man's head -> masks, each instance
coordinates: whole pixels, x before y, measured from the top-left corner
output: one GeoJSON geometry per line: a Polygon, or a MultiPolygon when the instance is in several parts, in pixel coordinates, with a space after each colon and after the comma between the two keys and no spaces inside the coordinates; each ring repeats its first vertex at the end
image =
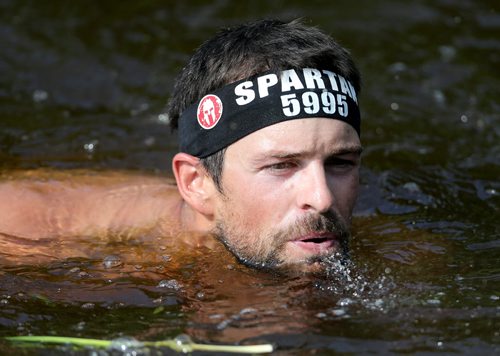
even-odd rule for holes
{"type": "Polygon", "coordinates": [[[357,98],[360,88],[359,74],[348,52],[320,30],[308,27],[296,21],[288,23],[266,20],[223,31],[203,44],[193,56],[178,78],[167,110],[173,128],[181,127],[181,153],[174,158],[173,168],[181,195],[203,220],[204,226],[214,232],[241,261],[254,266],[267,267],[302,266],[304,270],[314,269],[318,259],[345,248],[351,214],[357,193],[360,146],[357,98]],[[213,98],[223,97],[224,105],[216,115],[213,98]],[[236,93],[241,94],[236,104],[227,98],[236,93]],[[257,99],[248,94],[260,85],[257,99]],[[282,111],[294,119],[282,119],[282,111]],[[253,101],[251,108],[241,108],[253,101]],[[207,117],[211,125],[204,126],[207,117]]]}

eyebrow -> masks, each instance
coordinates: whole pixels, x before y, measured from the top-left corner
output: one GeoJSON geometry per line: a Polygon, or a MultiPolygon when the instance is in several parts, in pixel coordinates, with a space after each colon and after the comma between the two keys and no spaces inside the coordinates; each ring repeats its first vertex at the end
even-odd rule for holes
{"type": "MultiPolygon", "coordinates": [[[[310,155],[310,151],[288,152],[277,150],[272,150],[272,151],[264,153],[252,160],[257,163],[269,159],[292,159],[301,157],[305,157],[310,155]]],[[[352,146],[340,147],[337,149],[335,149],[328,153],[327,158],[349,154],[353,154],[360,155],[363,151],[363,147],[359,145],[352,146]]]]}

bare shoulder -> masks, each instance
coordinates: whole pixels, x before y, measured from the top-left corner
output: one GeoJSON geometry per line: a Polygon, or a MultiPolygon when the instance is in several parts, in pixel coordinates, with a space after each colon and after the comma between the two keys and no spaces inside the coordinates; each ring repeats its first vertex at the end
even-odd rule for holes
{"type": "Polygon", "coordinates": [[[0,233],[32,239],[54,238],[58,236],[89,235],[104,236],[111,232],[134,229],[151,228],[167,216],[172,220],[176,220],[176,210],[180,200],[174,181],[168,177],[126,172],[66,171],[57,171],[37,170],[35,171],[9,172],[0,174],[0,233]]]}

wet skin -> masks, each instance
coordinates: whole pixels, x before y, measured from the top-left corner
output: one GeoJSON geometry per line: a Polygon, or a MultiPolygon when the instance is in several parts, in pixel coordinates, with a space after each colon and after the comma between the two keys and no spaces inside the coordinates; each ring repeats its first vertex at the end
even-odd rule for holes
{"type": "Polygon", "coordinates": [[[257,267],[261,266],[295,268],[306,271],[317,269],[317,257],[331,255],[339,250],[339,246],[347,236],[352,212],[358,192],[361,145],[357,134],[351,126],[341,121],[328,119],[300,119],[283,122],[264,128],[245,137],[229,147],[226,152],[222,183],[223,190],[215,200],[215,231],[229,248],[242,261],[257,267]]]}
{"type": "Polygon", "coordinates": [[[181,201],[174,183],[164,178],[123,172],[60,171],[35,170],[31,171],[12,172],[0,181],[0,245],[0,263],[15,264],[40,263],[74,257],[95,257],[90,248],[92,244],[102,246],[107,242],[138,240],[142,242],[156,241],[157,236],[167,238],[179,231],[178,213],[181,201]]]}
{"type": "MultiPolygon", "coordinates": [[[[3,181],[0,185],[0,213],[4,217],[0,223],[0,242],[3,247],[2,262],[23,263],[27,261],[39,262],[46,258],[88,257],[78,246],[71,246],[71,241],[104,240],[119,236],[126,239],[140,236],[142,241],[157,239],[174,240],[194,246],[215,244],[214,235],[241,261],[255,267],[294,269],[309,271],[318,269],[318,259],[338,252],[347,237],[353,207],[357,196],[361,147],[358,136],[351,126],[337,120],[325,119],[299,119],[272,125],[251,134],[228,147],[225,158],[222,179],[222,192],[218,191],[213,182],[200,167],[199,159],[180,153],[174,160],[174,174],[176,160],[183,159],[198,171],[204,183],[197,194],[203,198],[200,204],[190,198],[184,199],[182,184],[178,184],[179,193],[174,185],[162,178],[116,173],[85,174],[81,175],[56,173],[42,178],[38,172],[3,181]],[[55,250],[52,245],[30,244],[29,241],[64,241],[55,250]],[[191,230],[202,234],[185,234],[191,230]]],[[[198,187],[196,181],[191,181],[190,186],[198,187]]]]}

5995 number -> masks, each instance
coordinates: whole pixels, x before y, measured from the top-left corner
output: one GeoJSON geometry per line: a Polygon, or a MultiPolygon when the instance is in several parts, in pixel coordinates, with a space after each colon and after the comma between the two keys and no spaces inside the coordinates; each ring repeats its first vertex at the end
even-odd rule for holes
{"type": "Polygon", "coordinates": [[[306,114],[314,114],[319,113],[321,109],[326,114],[333,114],[336,112],[346,118],[348,114],[348,106],[346,100],[346,95],[342,94],[336,94],[326,91],[322,92],[320,96],[316,92],[309,91],[305,92],[298,98],[296,93],[282,95],[281,98],[283,113],[287,116],[297,116],[301,111],[302,108],[306,114]]]}

